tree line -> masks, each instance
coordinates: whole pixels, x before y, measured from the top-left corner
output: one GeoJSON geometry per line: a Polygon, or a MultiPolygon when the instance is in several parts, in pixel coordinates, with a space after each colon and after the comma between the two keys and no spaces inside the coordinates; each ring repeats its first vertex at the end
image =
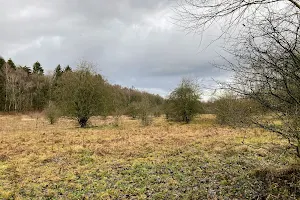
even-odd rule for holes
{"type": "Polygon", "coordinates": [[[9,112],[17,112],[37,110],[42,110],[47,103],[49,98],[50,84],[50,76],[44,76],[44,70],[39,62],[34,63],[32,69],[26,66],[16,66],[14,62],[10,58],[6,61],[0,57],[0,111],[9,112]]]}
{"type": "Polygon", "coordinates": [[[161,96],[139,91],[134,88],[129,88],[110,84],[99,74],[94,71],[94,67],[91,63],[82,61],[77,68],[73,70],[69,65],[63,69],[59,64],[55,69],[53,73],[45,75],[43,67],[39,62],[35,62],[31,68],[26,66],[16,66],[11,59],[5,60],[0,57],[0,111],[5,112],[21,112],[50,110],[48,108],[59,108],[61,114],[68,116],[72,116],[77,115],[79,121],[82,126],[86,125],[84,121],[94,115],[116,115],[127,114],[136,117],[135,109],[139,103],[146,99],[151,109],[159,111],[158,107],[163,104],[163,99],[161,96]]]}
{"type": "Polygon", "coordinates": [[[184,79],[172,93],[167,98],[134,89],[111,84],[100,74],[95,71],[96,67],[93,63],[82,60],[74,70],[69,66],[63,68],[59,64],[54,70],[52,74],[44,74],[44,70],[42,66],[39,62],[35,62],[31,68],[26,66],[16,66],[11,58],[6,61],[2,58],[0,60],[0,111],[5,112],[13,112],[44,111],[51,124],[52,124],[61,116],[67,116],[76,118],[81,127],[86,127],[91,116],[114,116],[117,125],[119,119],[122,115],[126,115],[136,119],[141,119],[143,125],[149,125],[152,121],[152,117],[158,117],[165,113],[169,120],[180,121],[189,123],[196,114],[201,111],[200,95],[199,88],[192,80],[184,79]]]}

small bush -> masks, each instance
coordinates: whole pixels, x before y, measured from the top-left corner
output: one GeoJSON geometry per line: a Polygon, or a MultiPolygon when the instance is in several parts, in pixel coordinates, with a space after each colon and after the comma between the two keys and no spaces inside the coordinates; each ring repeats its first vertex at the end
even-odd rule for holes
{"type": "Polygon", "coordinates": [[[140,119],[143,126],[150,126],[153,121],[151,114],[152,115],[151,103],[147,97],[143,97],[142,101],[137,104],[137,111],[139,119],[140,119]]]}
{"type": "Polygon", "coordinates": [[[53,102],[50,102],[48,106],[45,111],[45,113],[46,117],[50,123],[50,124],[54,124],[56,121],[57,123],[57,121],[60,116],[60,112],[58,108],[57,108],[53,102]]]}
{"type": "Polygon", "coordinates": [[[133,103],[130,103],[127,109],[127,110],[126,114],[130,116],[132,119],[136,119],[138,115],[139,110],[138,112],[139,103],[135,102],[131,102],[133,103]]]}
{"type": "Polygon", "coordinates": [[[152,124],[153,120],[153,118],[149,115],[148,114],[140,116],[141,122],[143,126],[148,126],[152,124]]]}
{"type": "Polygon", "coordinates": [[[114,114],[113,119],[112,125],[115,127],[119,127],[122,123],[122,116],[120,115],[115,115],[114,114]]]}

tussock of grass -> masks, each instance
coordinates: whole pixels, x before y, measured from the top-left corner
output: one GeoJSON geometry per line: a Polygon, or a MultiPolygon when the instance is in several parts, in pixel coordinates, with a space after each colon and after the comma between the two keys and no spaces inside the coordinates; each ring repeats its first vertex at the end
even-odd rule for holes
{"type": "Polygon", "coordinates": [[[188,125],[168,123],[162,118],[156,119],[151,126],[144,127],[137,121],[124,118],[121,125],[117,127],[111,125],[110,119],[92,118],[92,128],[82,129],[76,128],[73,121],[66,119],[62,119],[54,126],[49,125],[41,116],[15,116],[0,116],[3,123],[0,134],[0,199],[81,199],[85,198],[96,199],[220,199],[300,199],[300,171],[299,162],[289,151],[285,152],[287,144],[275,135],[258,129],[232,129],[215,125],[213,116],[202,116],[196,119],[197,123],[188,125]]]}

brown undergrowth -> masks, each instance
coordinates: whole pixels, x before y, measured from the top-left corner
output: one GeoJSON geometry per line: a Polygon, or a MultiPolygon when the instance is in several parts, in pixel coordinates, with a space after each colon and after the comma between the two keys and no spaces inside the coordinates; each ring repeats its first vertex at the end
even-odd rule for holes
{"type": "Polygon", "coordinates": [[[247,199],[251,198],[260,199],[280,199],[285,198],[295,199],[300,198],[300,182],[299,161],[287,150],[288,144],[277,136],[259,129],[234,129],[219,126],[214,123],[215,118],[211,115],[204,115],[198,118],[194,123],[187,125],[167,122],[162,118],[157,118],[151,126],[143,127],[138,121],[123,117],[122,122],[118,127],[114,126],[113,119],[96,117],[92,118],[90,128],[80,129],[73,120],[65,118],[60,119],[56,125],[50,125],[39,113],[30,115],[10,115],[0,116],[1,123],[0,134],[0,199],[32,199],[36,198],[47,199],[175,199],[247,199]]]}

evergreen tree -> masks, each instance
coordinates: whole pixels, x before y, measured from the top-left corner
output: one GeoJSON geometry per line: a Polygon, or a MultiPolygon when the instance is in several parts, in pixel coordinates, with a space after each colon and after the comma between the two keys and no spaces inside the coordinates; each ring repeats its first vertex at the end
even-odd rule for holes
{"type": "Polygon", "coordinates": [[[40,63],[38,61],[34,63],[33,66],[33,73],[36,74],[43,75],[44,73],[44,71],[40,63]]]}
{"type": "Polygon", "coordinates": [[[3,67],[3,65],[7,62],[4,60],[5,59],[0,56],[0,71],[3,67]]]}
{"type": "Polygon", "coordinates": [[[57,79],[60,77],[61,77],[61,76],[63,73],[62,69],[60,65],[60,64],[55,68],[54,73],[54,78],[57,79]]]}
{"type": "Polygon", "coordinates": [[[15,70],[16,68],[16,66],[10,57],[7,62],[11,68],[15,70]]]}
{"type": "Polygon", "coordinates": [[[45,108],[45,107],[48,103],[50,99],[50,89],[51,85],[50,84],[50,80],[48,76],[43,76],[39,74],[36,73],[31,75],[32,85],[33,83],[32,98],[32,109],[35,110],[39,110],[39,111],[45,108]]]}
{"type": "Polygon", "coordinates": [[[67,65],[64,71],[65,72],[72,72],[72,68],[68,65],[67,65]]]}

